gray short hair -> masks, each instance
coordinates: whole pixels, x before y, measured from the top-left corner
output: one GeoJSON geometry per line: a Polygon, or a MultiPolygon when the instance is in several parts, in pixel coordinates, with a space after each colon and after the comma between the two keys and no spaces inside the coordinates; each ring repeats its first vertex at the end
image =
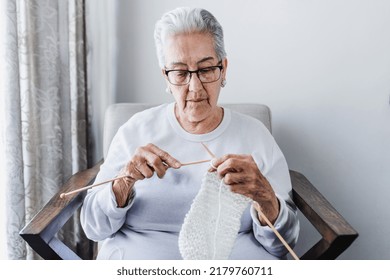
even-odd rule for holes
{"type": "Polygon", "coordinates": [[[198,32],[212,35],[214,42],[214,46],[218,61],[226,57],[224,42],[223,30],[221,26],[214,16],[208,11],[204,9],[183,7],[184,8],[177,8],[164,14],[160,20],[158,20],[155,26],[154,36],[158,60],[160,67],[164,69],[165,63],[164,51],[163,49],[166,38],[173,35],[180,34],[186,34],[198,32]]]}

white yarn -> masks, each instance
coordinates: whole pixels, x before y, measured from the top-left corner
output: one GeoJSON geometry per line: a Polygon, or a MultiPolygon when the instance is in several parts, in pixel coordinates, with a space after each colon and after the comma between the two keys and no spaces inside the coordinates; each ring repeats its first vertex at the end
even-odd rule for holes
{"type": "Polygon", "coordinates": [[[223,182],[223,180],[220,180],[218,196],[218,216],[216,221],[216,225],[214,233],[214,246],[213,255],[213,259],[215,259],[217,250],[217,245],[216,247],[217,242],[218,232],[220,220],[221,212],[221,197],[223,182]]]}
{"type": "Polygon", "coordinates": [[[202,259],[228,259],[232,249],[240,227],[242,214],[247,207],[251,199],[242,195],[231,192],[229,188],[220,180],[215,172],[207,172],[203,178],[200,190],[194,200],[189,211],[186,216],[179,235],[179,249],[183,259],[191,260],[202,259]]]}

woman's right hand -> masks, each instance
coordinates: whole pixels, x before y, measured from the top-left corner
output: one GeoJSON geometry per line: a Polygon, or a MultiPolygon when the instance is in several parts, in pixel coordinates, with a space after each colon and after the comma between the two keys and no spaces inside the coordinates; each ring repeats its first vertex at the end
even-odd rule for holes
{"type": "Polygon", "coordinates": [[[168,168],[171,167],[177,169],[181,167],[181,163],[166,152],[153,144],[151,144],[137,148],[132,158],[121,171],[118,177],[127,175],[128,177],[121,179],[115,181],[113,185],[113,191],[115,195],[118,207],[123,207],[127,205],[128,201],[132,194],[133,186],[136,181],[145,179],[146,178],[150,178],[156,173],[159,178],[163,178],[168,168]]]}

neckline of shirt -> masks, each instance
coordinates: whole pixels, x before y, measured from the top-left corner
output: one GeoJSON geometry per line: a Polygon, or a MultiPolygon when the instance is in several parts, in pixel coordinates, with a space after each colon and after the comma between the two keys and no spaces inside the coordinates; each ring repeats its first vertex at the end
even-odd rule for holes
{"type": "Polygon", "coordinates": [[[167,115],[170,123],[175,132],[180,136],[185,139],[189,141],[198,142],[203,142],[210,141],[216,138],[222,134],[226,129],[229,125],[231,120],[231,112],[229,108],[224,108],[224,115],[222,120],[220,124],[213,131],[203,134],[193,134],[186,131],[180,124],[175,115],[174,107],[176,102],[168,103],[167,110],[167,115]]]}

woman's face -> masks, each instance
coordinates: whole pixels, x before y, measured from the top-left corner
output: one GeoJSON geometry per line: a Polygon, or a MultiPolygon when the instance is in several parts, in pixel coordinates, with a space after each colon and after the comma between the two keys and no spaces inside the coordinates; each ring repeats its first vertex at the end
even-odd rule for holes
{"type": "Polygon", "coordinates": [[[226,76],[227,59],[225,58],[220,65],[214,49],[214,43],[210,34],[193,33],[191,34],[185,34],[175,35],[167,38],[164,51],[165,55],[165,70],[188,70],[192,71],[213,66],[222,65],[223,68],[220,79],[214,82],[202,84],[197,75],[193,73],[188,84],[180,86],[170,84],[167,79],[167,85],[170,89],[176,101],[176,113],[179,118],[185,122],[196,123],[214,119],[218,109],[217,103],[221,86],[221,82],[226,76]]]}

